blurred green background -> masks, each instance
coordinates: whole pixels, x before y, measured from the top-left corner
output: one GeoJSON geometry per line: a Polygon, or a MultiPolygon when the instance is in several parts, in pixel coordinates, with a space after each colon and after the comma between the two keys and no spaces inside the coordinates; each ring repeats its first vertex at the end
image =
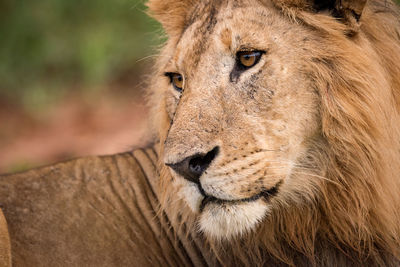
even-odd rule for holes
{"type": "Polygon", "coordinates": [[[123,81],[136,72],[140,66],[137,61],[153,53],[153,49],[160,41],[157,36],[159,32],[159,25],[145,14],[144,1],[132,0],[40,0],[36,1],[22,0],[1,0],[0,5],[0,97],[19,102],[28,107],[39,108],[61,97],[70,90],[93,90],[105,88],[101,85],[123,81]]]}
{"type": "Polygon", "coordinates": [[[64,159],[83,155],[113,153],[129,149],[131,145],[137,143],[147,115],[147,111],[143,104],[143,88],[146,81],[142,75],[149,67],[158,47],[163,42],[161,26],[146,14],[145,1],[137,0],[0,0],[0,172],[12,172],[64,159]]]}

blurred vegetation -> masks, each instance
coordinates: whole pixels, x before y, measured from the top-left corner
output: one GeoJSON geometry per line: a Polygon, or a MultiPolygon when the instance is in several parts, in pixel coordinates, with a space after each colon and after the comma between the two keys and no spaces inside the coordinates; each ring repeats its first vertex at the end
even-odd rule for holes
{"type": "Polygon", "coordinates": [[[0,99],[6,99],[28,106],[34,105],[33,110],[62,97],[67,92],[72,90],[83,91],[95,91],[103,88],[108,84],[122,80],[128,76],[134,76],[140,66],[137,61],[155,52],[153,48],[162,41],[157,38],[160,34],[159,25],[145,14],[144,0],[40,0],[36,1],[26,0],[0,0],[0,99]]]}
{"type": "Polygon", "coordinates": [[[159,24],[147,16],[143,0],[40,0],[36,1],[26,0],[0,0],[0,98],[19,102],[24,105],[35,105],[34,109],[58,99],[71,90],[83,91],[88,90],[98,90],[108,84],[116,81],[139,71],[137,61],[153,53],[156,45],[160,43],[159,34],[159,24]]]}

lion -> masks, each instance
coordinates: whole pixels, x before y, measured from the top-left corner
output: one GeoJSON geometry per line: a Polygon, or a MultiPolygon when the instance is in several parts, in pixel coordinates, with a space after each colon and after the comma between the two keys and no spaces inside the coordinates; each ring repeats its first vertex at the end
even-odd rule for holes
{"type": "Polygon", "coordinates": [[[400,266],[400,10],[390,0],[203,0],[149,0],[149,13],[163,25],[168,38],[156,63],[149,88],[153,142],[148,148],[111,156],[82,158],[0,178],[0,203],[9,225],[13,265],[90,265],[113,266],[138,265],[155,266],[400,266]]]}

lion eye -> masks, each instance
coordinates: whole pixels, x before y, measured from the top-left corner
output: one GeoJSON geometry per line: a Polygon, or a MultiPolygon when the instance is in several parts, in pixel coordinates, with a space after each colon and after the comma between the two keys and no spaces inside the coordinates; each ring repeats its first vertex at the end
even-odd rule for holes
{"type": "Polygon", "coordinates": [[[175,90],[179,91],[177,92],[182,92],[184,80],[182,75],[178,73],[170,73],[168,72],[164,74],[168,77],[169,77],[170,81],[172,84],[175,90]]]}
{"type": "Polygon", "coordinates": [[[237,54],[237,60],[241,67],[247,69],[252,67],[258,63],[262,55],[262,52],[260,51],[239,51],[237,54]]]}

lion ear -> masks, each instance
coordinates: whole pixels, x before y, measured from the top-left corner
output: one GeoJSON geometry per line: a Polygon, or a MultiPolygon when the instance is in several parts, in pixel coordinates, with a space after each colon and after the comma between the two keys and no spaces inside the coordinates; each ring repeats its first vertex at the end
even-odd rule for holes
{"type": "Polygon", "coordinates": [[[299,9],[314,12],[321,12],[328,11],[333,16],[341,20],[348,26],[350,31],[357,32],[359,27],[360,21],[361,16],[367,1],[368,0],[272,0],[276,6],[286,11],[289,11],[295,9],[299,9]]]}
{"type": "Polygon", "coordinates": [[[187,17],[188,12],[194,4],[195,0],[148,0],[147,6],[149,9],[149,15],[159,21],[168,35],[173,36],[179,34],[184,28],[186,23],[187,17]]]}

